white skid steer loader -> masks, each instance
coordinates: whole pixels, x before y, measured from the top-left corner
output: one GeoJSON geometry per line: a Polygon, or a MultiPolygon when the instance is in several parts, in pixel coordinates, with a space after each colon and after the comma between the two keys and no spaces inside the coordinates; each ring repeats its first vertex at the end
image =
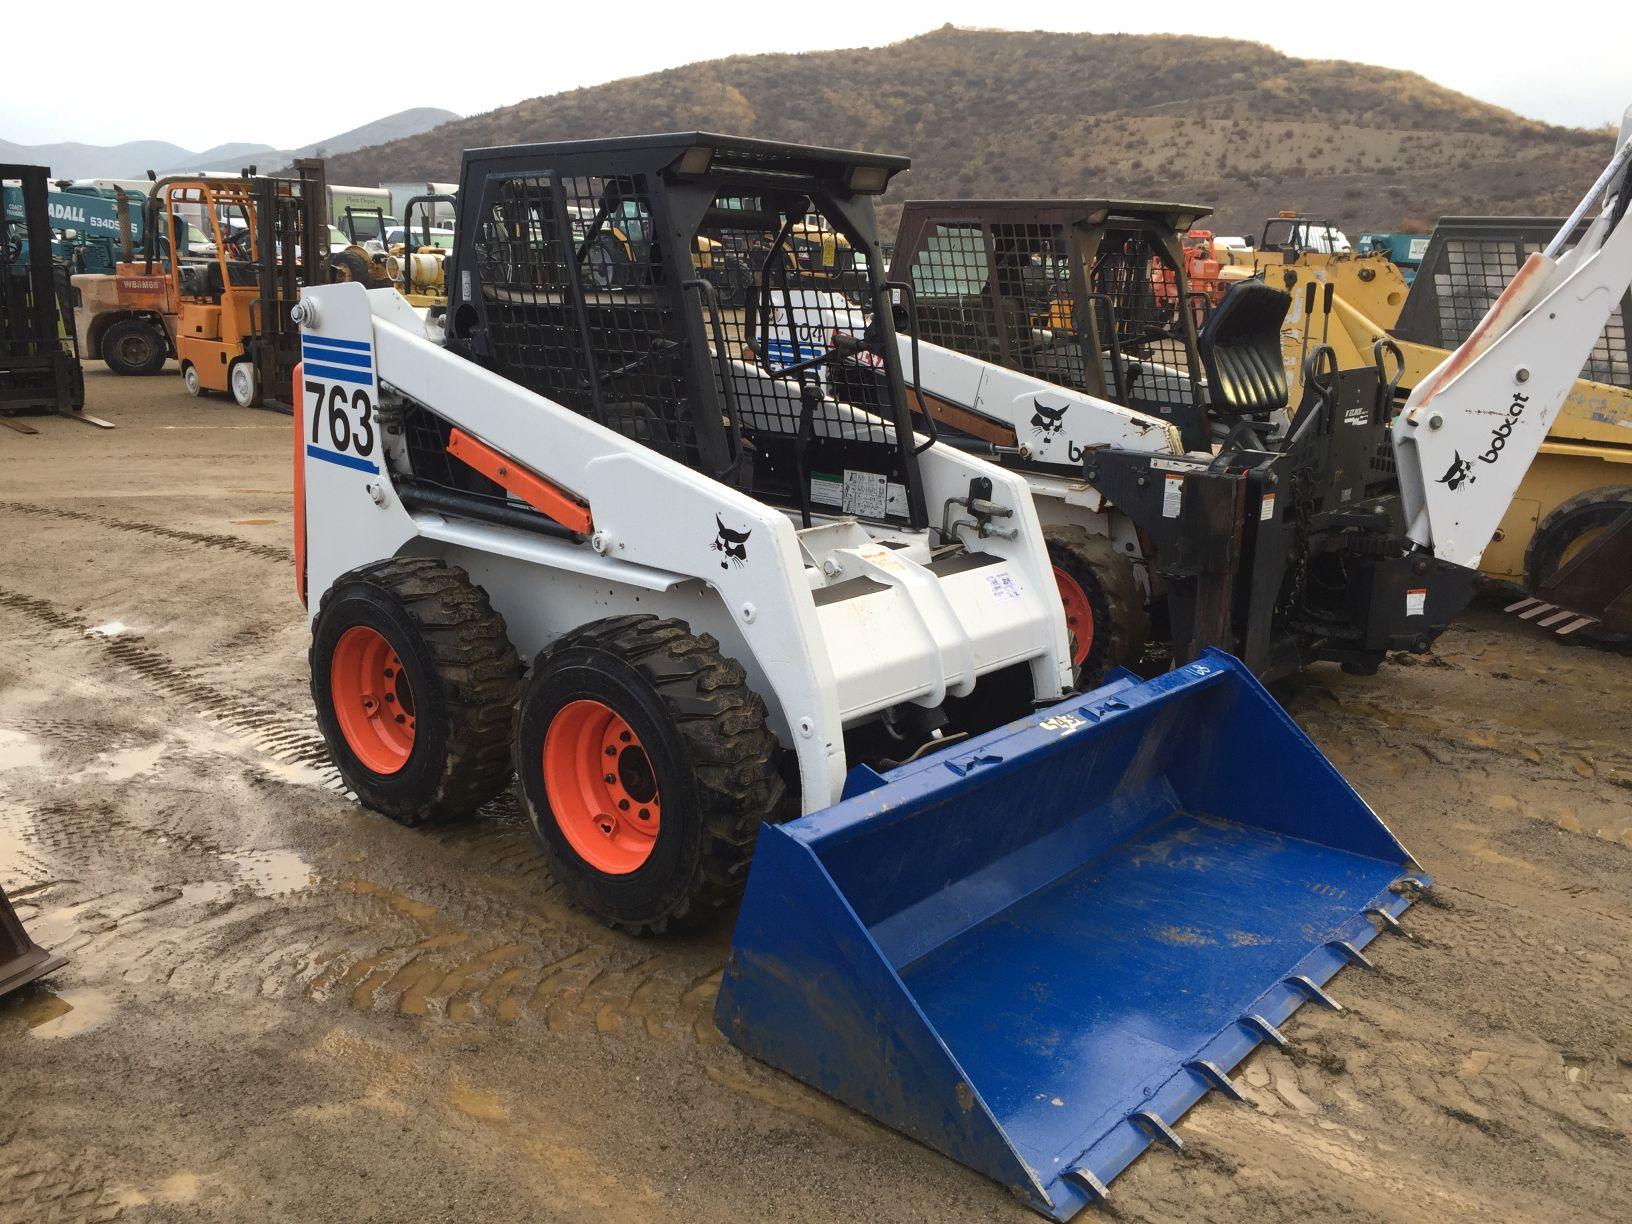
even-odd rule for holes
{"type": "MultiPolygon", "coordinates": [[[[637,935],[698,923],[746,895],[717,1015],[731,1041],[1005,1182],[1041,1211],[1069,1215],[1212,1087],[1233,1092],[1229,1069],[1325,987],[1428,883],[1408,854],[1238,662],[1216,651],[1146,683],[1124,672],[1090,693],[1071,695],[1070,644],[1039,517],[1024,478],[916,430],[877,254],[871,204],[905,160],[696,133],[472,151],[464,158],[446,324],[430,322],[393,291],[343,284],[308,288],[297,308],[303,343],[296,424],[297,576],[310,613],[312,686],[319,722],[342,774],[363,804],[409,824],[468,814],[515,778],[553,873],[585,909],[637,935]],[[846,328],[801,315],[802,291],[831,291],[836,277],[797,256],[814,238],[852,253],[846,328]],[[1278,784],[1266,795],[1255,771],[1272,760],[1278,784]],[[798,339],[772,344],[776,312],[798,339]]],[[[1166,429],[1117,408],[1126,446],[1166,429]]]]}
{"type": "Polygon", "coordinates": [[[1340,371],[1321,347],[1294,424],[1277,352],[1289,297],[1259,281],[1235,288],[1197,328],[1197,295],[1188,291],[1181,235],[1207,209],[1183,204],[1079,199],[1047,201],[913,201],[904,210],[892,270],[908,292],[924,401],[942,426],[942,437],[1025,475],[1038,504],[1072,632],[1079,683],[1089,686],[1113,663],[1136,661],[1147,646],[1177,665],[1212,644],[1230,651],[1266,680],[1325,659],[1370,674],[1391,651],[1426,651],[1473,592],[1473,574],[1412,551],[1390,441],[1399,353],[1386,343],[1365,367],[1340,371]],[[1168,427],[1129,444],[1127,407],[1168,427]]]}

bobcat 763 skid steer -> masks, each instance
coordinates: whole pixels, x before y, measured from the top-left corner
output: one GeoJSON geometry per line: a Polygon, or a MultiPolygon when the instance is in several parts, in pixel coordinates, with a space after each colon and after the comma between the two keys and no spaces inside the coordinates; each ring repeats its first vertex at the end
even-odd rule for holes
{"type": "MultiPolygon", "coordinates": [[[[1323,985],[1408,906],[1426,880],[1409,855],[1239,663],[1215,651],[1147,683],[1127,675],[1073,697],[1067,627],[1025,479],[915,429],[876,245],[871,204],[905,160],[695,133],[474,151],[463,160],[455,270],[444,329],[391,292],[342,283],[307,288],[297,308],[304,346],[295,441],[298,585],[310,598],[312,688],[323,733],[345,779],[364,804],[410,824],[468,814],[516,777],[554,877],[601,920],[636,934],[699,923],[746,895],[717,1010],[720,1027],[737,1045],[1007,1184],[1037,1209],[1062,1219],[1081,1206],[1212,1087],[1234,1095],[1228,1072],[1306,1000],[1331,1006],[1323,985]],[[800,314],[806,271],[788,248],[817,228],[843,236],[867,281],[852,333],[800,314]],[[756,252],[755,285],[728,308],[696,266],[698,249],[756,252]],[[606,285],[590,266],[602,228],[643,224],[640,265],[606,285]],[[776,312],[798,339],[773,354],[776,312]]],[[[1170,431],[1120,408],[1129,445],[1170,431]]]]}

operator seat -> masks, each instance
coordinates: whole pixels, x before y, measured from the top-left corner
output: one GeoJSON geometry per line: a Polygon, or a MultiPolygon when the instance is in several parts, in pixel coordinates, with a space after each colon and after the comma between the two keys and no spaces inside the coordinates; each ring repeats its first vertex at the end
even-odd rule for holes
{"type": "Polygon", "coordinates": [[[1289,393],[1281,346],[1281,327],[1291,301],[1290,294],[1254,279],[1234,284],[1208,318],[1197,341],[1209,389],[1209,407],[1215,415],[1228,419],[1266,420],[1271,413],[1287,408],[1289,393]]]}

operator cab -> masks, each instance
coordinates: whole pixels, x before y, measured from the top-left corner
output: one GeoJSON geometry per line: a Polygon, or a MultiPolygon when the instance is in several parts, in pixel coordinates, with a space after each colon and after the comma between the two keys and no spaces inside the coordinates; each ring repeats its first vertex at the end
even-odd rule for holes
{"type": "MultiPolygon", "coordinates": [[[[913,429],[879,261],[866,257],[877,247],[871,202],[908,163],[906,159],[696,133],[478,150],[466,154],[462,173],[456,283],[450,287],[448,346],[484,366],[681,463],[786,509],[808,527],[814,515],[848,516],[920,530],[928,526],[913,429]]],[[[424,420],[427,463],[441,430],[424,420]]]]}
{"type": "Polygon", "coordinates": [[[1188,289],[1182,237],[1211,210],[1196,205],[1088,199],[1019,201],[912,201],[904,209],[891,274],[893,281],[910,281],[917,298],[921,338],[931,343],[1168,420],[1178,427],[1188,448],[1206,445],[1205,393],[1195,331],[1207,308],[1207,298],[1188,289]]]}
{"type": "Polygon", "coordinates": [[[153,237],[146,258],[151,263],[164,245],[170,250],[178,296],[183,300],[218,306],[230,288],[254,289],[258,282],[258,264],[254,236],[250,184],[247,179],[160,179],[152,188],[144,218],[144,234],[153,237]]]}
{"type": "Polygon", "coordinates": [[[1281,250],[1289,263],[1295,261],[1300,254],[1307,252],[1322,254],[1352,254],[1352,246],[1346,235],[1326,220],[1303,215],[1293,211],[1284,211],[1277,216],[1266,220],[1259,245],[1262,250],[1281,250]]]}

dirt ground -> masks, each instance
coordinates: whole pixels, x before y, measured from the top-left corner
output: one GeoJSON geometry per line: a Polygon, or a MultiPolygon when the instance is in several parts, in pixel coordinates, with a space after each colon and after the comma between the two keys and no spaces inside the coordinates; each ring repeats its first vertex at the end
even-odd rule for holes
{"type": "MultiPolygon", "coordinates": [[[[73,958],[58,975],[0,1003],[0,1220],[1031,1220],[998,1186],[739,1055],[709,1019],[729,933],[644,943],[610,933],[562,904],[513,801],[447,831],[412,832],[360,809],[338,792],[309,709],[304,618],[291,586],[289,420],[184,396],[176,378],[120,379],[92,366],[89,406],[118,430],[37,418],[37,438],[0,430],[0,871],[35,937],[73,958]]],[[[1289,1050],[1260,1049],[1240,1069],[1246,1105],[1211,1095],[1179,1125],[1185,1153],[1155,1147],[1117,1182],[1101,1217],[1129,1221],[1624,1220],[1632,1216],[1632,658],[1568,645],[1485,608],[1452,630],[1432,655],[1360,680],[1323,666],[1279,691],[1288,708],[1439,881],[1405,919],[1411,938],[1376,942],[1377,973],[1348,969],[1331,986],[1345,1012],[1304,1009],[1288,1024],[1289,1050]]]]}

